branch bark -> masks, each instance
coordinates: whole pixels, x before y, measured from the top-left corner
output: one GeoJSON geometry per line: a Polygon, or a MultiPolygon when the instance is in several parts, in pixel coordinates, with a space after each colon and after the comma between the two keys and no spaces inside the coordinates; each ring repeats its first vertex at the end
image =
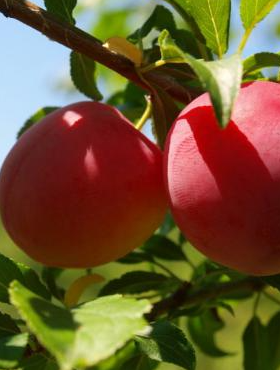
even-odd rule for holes
{"type": "Polygon", "coordinates": [[[160,316],[169,312],[175,309],[185,308],[199,304],[208,300],[213,300],[219,298],[223,298],[231,294],[243,292],[243,293],[256,292],[262,290],[265,285],[260,281],[262,280],[255,278],[249,277],[243,280],[218,284],[214,287],[193,291],[191,287],[190,283],[186,282],[171,296],[163,300],[156,303],[153,307],[152,311],[146,316],[149,321],[153,321],[160,316]]]}
{"type": "MultiPolygon", "coordinates": [[[[102,46],[102,42],[89,34],[74,26],[57,18],[52,14],[44,10],[31,2],[23,0],[0,0],[0,11],[4,16],[16,19],[37,30],[52,40],[55,41],[100,63],[125,77],[136,84],[149,91],[149,88],[138,75],[132,62],[124,57],[120,55],[111,52],[106,48],[102,46]]],[[[189,90],[183,86],[172,76],[158,70],[146,72],[144,76],[146,80],[159,86],[168,92],[174,99],[187,104],[198,95],[198,92],[189,90]]]]}

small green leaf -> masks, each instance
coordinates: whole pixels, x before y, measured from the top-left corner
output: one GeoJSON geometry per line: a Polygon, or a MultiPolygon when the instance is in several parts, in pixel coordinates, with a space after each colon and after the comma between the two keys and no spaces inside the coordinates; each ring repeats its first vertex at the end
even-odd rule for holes
{"type": "Polygon", "coordinates": [[[193,348],[185,336],[185,334],[179,328],[167,321],[158,321],[153,325],[153,329],[149,336],[149,337],[140,336],[136,338],[139,349],[151,359],[161,362],[166,362],[174,364],[188,370],[194,370],[196,363],[195,353],[193,348]]]}
{"type": "Polygon", "coordinates": [[[269,52],[260,52],[262,53],[257,53],[247,58],[243,61],[243,74],[245,75],[252,72],[257,71],[263,68],[268,67],[280,67],[280,54],[273,53],[269,52]]]}
{"type": "Polygon", "coordinates": [[[214,0],[196,0],[191,2],[190,1],[191,13],[199,27],[206,40],[208,47],[221,57],[226,51],[228,46],[229,25],[231,6],[231,0],[224,0],[220,1],[214,0]]]}
{"type": "Polygon", "coordinates": [[[270,349],[270,356],[272,365],[271,370],[276,370],[279,368],[280,364],[280,338],[279,334],[280,330],[280,312],[277,312],[270,320],[267,326],[268,336],[269,345],[270,349]]]}
{"type": "Polygon", "coordinates": [[[216,311],[208,310],[204,312],[199,316],[190,317],[188,321],[188,329],[192,339],[197,346],[206,354],[213,357],[221,357],[229,355],[229,353],[222,350],[216,345],[215,338],[215,333],[223,328],[224,324],[222,320],[217,316],[216,311]]]}
{"type": "Polygon", "coordinates": [[[95,61],[79,53],[72,51],[70,55],[70,72],[72,80],[77,89],[88,97],[94,100],[101,100],[102,96],[98,89],[96,85],[95,79],[95,75],[96,65],[95,61]]]}
{"type": "Polygon", "coordinates": [[[153,257],[151,256],[147,253],[140,251],[134,251],[116,261],[117,262],[125,264],[134,264],[146,262],[153,262],[153,257]]]}
{"type": "Polygon", "coordinates": [[[244,370],[268,370],[272,369],[271,365],[270,346],[268,339],[267,331],[260,321],[258,317],[253,317],[249,323],[243,335],[244,357],[244,370]]]}
{"type": "Polygon", "coordinates": [[[137,294],[154,290],[155,291],[159,291],[166,288],[167,286],[174,285],[174,281],[166,276],[165,275],[153,272],[141,271],[133,271],[125,274],[118,279],[112,280],[104,286],[101,290],[99,294],[101,296],[115,294],[117,293],[122,294],[137,294]]]}
{"type": "Polygon", "coordinates": [[[176,226],[176,225],[172,216],[170,212],[167,212],[167,213],[163,222],[159,230],[159,231],[161,235],[166,235],[173,230],[176,226]]]}
{"type": "Polygon", "coordinates": [[[141,248],[146,252],[154,257],[165,260],[170,261],[186,261],[186,258],[182,250],[181,246],[177,244],[170,239],[162,235],[154,235],[149,238],[141,248]]]}
{"type": "Polygon", "coordinates": [[[258,23],[268,14],[279,1],[280,0],[241,0],[240,5],[240,13],[244,28],[251,31],[255,26],[258,23]]]}
{"type": "Polygon", "coordinates": [[[8,369],[16,367],[21,359],[25,351],[26,347],[28,343],[28,333],[24,333],[22,334],[18,334],[9,336],[1,337],[0,340],[0,365],[1,369],[8,369]]]}
{"type": "Polygon", "coordinates": [[[242,63],[240,55],[236,54],[230,57],[220,60],[207,62],[193,58],[191,55],[185,53],[180,49],[178,47],[169,36],[168,31],[164,30],[159,37],[158,41],[160,46],[162,60],[167,61],[174,61],[182,63],[188,63],[197,75],[204,89],[208,91],[214,108],[217,119],[221,127],[225,127],[229,122],[234,102],[238,94],[241,82],[242,74],[242,63]]]}
{"type": "Polygon", "coordinates": [[[60,366],[61,370],[69,370],[73,368],[85,368],[94,365],[100,361],[107,358],[113,354],[136,334],[147,329],[147,324],[143,317],[144,314],[150,311],[150,303],[146,300],[137,300],[130,298],[124,298],[119,295],[99,298],[94,301],[83,304],[71,311],[67,309],[57,306],[43,299],[32,292],[16,281],[11,284],[10,291],[11,301],[18,310],[21,316],[26,322],[29,328],[36,336],[38,340],[57,360],[60,366]]]}
{"type": "Polygon", "coordinates": [[[36,123],[37,123],[47,115],[52,112],[59,108],[60,107],[45,107],[41,108],[33,115],[26,121],[17,134],[17,139],[26,131],[32,126],[36,123]]]}
{"type": "Polygon", "coordinates": [[[48,11],[53,14],[57,16],[62,20],[66,21],[72,24],[76,24],[72,14],[75,7],[77,3],[77,0],[58,0],[60,1],[54,0],[44,0],[45,6],[48,11]]]}
{"type": "Polygon", "coordinates": [[[141,39],[145,37],[150,33],[153,28],[159,31],[166,29],[172,34],[176,29],[176,25],[172,13],[166,8],[160,5],[157,5],[148,20],[144,23],[140,29],[138,29],[132,34],[128,38],[128,40],[134,43],[136,43],[141,39]]]}
{"type": "Polygon", "coordinates": [[[11,336],[11,335],[20,333],[20,331],[13,319],[9,316],[10,315],[0,313],[0,337],[11,336]]]}

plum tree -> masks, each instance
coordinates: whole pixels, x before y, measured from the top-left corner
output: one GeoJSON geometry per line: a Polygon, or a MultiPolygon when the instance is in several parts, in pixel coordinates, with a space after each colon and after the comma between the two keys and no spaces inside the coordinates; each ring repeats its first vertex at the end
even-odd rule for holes
{"type": "Polygon", "coordinates": [[[171,209],[177,224],[193,244],[207,256],[215,261],[243,272],[258,275],[268,275],[280,272],[280,84],[260,81],[243,85],[235,103],[230,123],[225,129],[219,129],[208,94],[203,94],[186,107],[176,120],[169,134],[165,151],[165,178],[171,209]]]}
{"type": "Polygon", "coordinates": [[[36,260],[50,266],[73,267],[87,267],[99,265],[117,259],[143,243],[161,223],[166,210],[166,197],[164,191],[162,171],[162,154],[158,147],[136,129],[132,125],[117,109],[97,102],[80,102],[57,110],[47,116],[22,135],[9,154],[2,168],[0,179],[0,205],[3,222],[8,232],[17,245],[36,260]]]}

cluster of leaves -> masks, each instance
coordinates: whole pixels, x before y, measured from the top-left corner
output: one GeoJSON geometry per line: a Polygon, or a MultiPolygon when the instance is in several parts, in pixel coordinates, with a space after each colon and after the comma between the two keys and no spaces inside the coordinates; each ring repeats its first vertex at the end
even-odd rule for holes
{"type": "MultiPolygon", "coordinates": [[[[63,273],[62,269],[44,267],[40,276],[30,268],[0,254],[0,302],[13,306],[12,314],[0,313],[0,369],[37,369],[54,370],[89,369],[93,370],[156,369],[161,362],[173,363],[187,370],[194,370],[196,366],[196,358],[193,344],[206,354],[213,357],[232,356],[232,353],[218,347],[215,340],[215,334],[226,327],[220,314],[223,309],[234,315],[231,302],[251,298],[254,293],[253,285],[258,292],[268,285],[274,286],[280,291],[280,275],[268,277],[264,280],[245,276],[206,260],[196,267],[192,264],[186,254],[186,241],[177,231],[172,219],[169,215],[157,234],[151,237],[142,247],[119,260],[120,264],[141,265],[142,269],[129,272],[104,284],[99,291],[98,297],[83,303],[78,303],[81,294],[95,275],[88,272],[77,280],[83,281],[78,297],[72,289],[75,283],[66,291],[59,286],[59,277],[63,273]],[[169,269],[169,261],[186,264],[192,271],[189,281],[182,279],[169,269]],[[66,304],[70,294],[72,294],[72,307],[66,304]]],[[[280,325],[280,311],[274,315],[265,327],[255,313],[244,332],[244,370],[257,369],[276,370],[280,364],[278,329],[280,325]]]]}
{"type": "MultiPolygon", "coordinates": [[[[169,215],[158,232],[140,248],[117,262],[141,267],[107,283],[101,288],[98,298],[69,308],[65,306],[65,292],[57,283],[62,270],[45,268],[40,278],[33,270],[0,255],[0,302],[13,305],[21,317],[0,313],[0,368],[64,370],[89,368],[93,370],[153,370],[162,362],[169,362],[188,370],[195,370],[196,362],[193,344],[206,354],[214,357],[231,356],[230,352],[216,346],[215,335],[226,326],[220,314],[221,309],[233,313],[230,301],[252,298],[254,290],[259,291],[269,284],[280,290],[280,276],[274,276],[263,280],[244,276],[208,261],[194,267],[185,253],[186,242],[169,215]],[[169,261],[185,264],[192,271],[190,279],[186,282],[169,269],[169,261]]],[[[230,119],[232,107],[242,81],[265,79],[262,68],[280,65],[280,54],[260,52],[242,61],[240,54],[254,26],[265,17],[277,2],[272,0],[241,0],[240,13],[244,28],[244,34],[238,51],[230,56],[224,56],[228,49],[231,0],[164,0],[174,8],[157,5],[142,26],[126,37],[143,51],[143,64],[137,71],[150,87],[154,128],[158,141],[162,146],[172,121],[182,106],[167,92],[147,79],[148,71],[158,68],[189,89],[191,97],[205,90],[209,91],[219,124],[224,128],[230,119]],[[182,18],[179,28],[175,20],[174,13],[182,18]]],[[[279,311],[264,327],[255,313],[244,332],[244,369],[275,370],[280,366],[278,328],[280,324],[279,311]]],[[[73,82],[77,89],[91,99],[101,100],[102,96],[96,85],[96,66],[94,61],[72,50],[70,60],[70,71],[73,82]]],[[[129,119],[136,122],[145,108],[145,92],[128,81],[127,87],[107,98],[107,102],[121,110],[129,119]]],[[[77,0],[44,0],[47,10],[63,21],[74,25],[73,13],[77,0]]],[[[57,107],[45,107],[36,112],[21,129],[20,134],[57,107]]]]}

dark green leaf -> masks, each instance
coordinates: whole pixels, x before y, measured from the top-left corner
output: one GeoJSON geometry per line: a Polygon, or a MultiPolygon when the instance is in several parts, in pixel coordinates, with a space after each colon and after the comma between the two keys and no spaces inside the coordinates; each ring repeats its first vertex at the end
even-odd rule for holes
{"type": "Polygon", "coordinates": [[[149,238],[141,248],[146,252],[154,257],[165,260],[170,261],[186,261],[186,258],[182,250],[181,246],[175,243],[170,239],[162,235],[154,235],[149,238]]]}
{"type": "Polygon", "coordinates": [[[179,328],[167,321],[158,321],[153,326],[153,330],[148,337],[138,336],[136,340],[140,350],[150,358],[157,361],[171,363],[180,366],[185,369],[190,370],[194,370],[196,363],[195,353],[193,348],[183,333],[179,328]]]}
{"type": "Polygon", "coordinates": [[[2,337],[0,339],[0,369],[8,369],[16,367],[21,359],[25,351],[28,341],[28,333],[18,334],[2,337]]]}
{"type": "Polygon", "coordinates": [[[95,100],[101,100],[102,96],[97,88],[95,80],[95,74],[96,66],[95,61],[77,52],[72,51],[70,57],[70,72],[72,80],[77,89],[88,97],[95,100]]]}
{"type": "Polygon", "coordinates": [[[271,67],[275,66],[280,67],[280,55],[275,53],[265,52],[261,52],[263,53],[257,53],[247,58],[243,61],[243,70],[244,75],[258,70],[267,67],[271,67]]]}
{"type": "Polygon", "coordinates": [[[280,0],[241,0],[240,5],[240,13],[244,28],[251,31],[255,26],[255,25],[263,19],[272,9],[279,1],[280,0]]]}
{"type": "Polygon", "coordinates": [[[224,324],[217,314],[215,310],[207,310],[199,316],[194,317],[190,317],[188,321],[188,329],[192,339],[197,346],[206,354],[213,357],[220,357],[225,356],[230,354],[222,350],[216,345],[215,338],[215,333],[223,328],[224,324]]]}
{"type": "Polygon", "coordinates": [[[72,24],[76,24],[72,14],[77,2],[77,0],[58,0],[60,1],[54,0],[44,0],[45,5],[47,10],[51,13],[57,16],[62,20],[66,21],[72,24]]]}
{"type": "Polygon", "coordinates": [[[118,279],[112,280],[102,288],[99,295],[101,296],[115,294],[117,293],[122,294],[137,294],[142,293],[153,290],[158,291],[165,289],[169,285],[171,286],[175,284],[173,280],[162,274],[157,273],[153,272],[141,271],[133,271],[125,274],[118,279]]]}
{"type": "Polygon", "coordinates": [[[58,366],[54,360],[53,358],[49,358],[45,355],[40,354],[36,354],[24,359],[20,362],[20,369],[18,370],[59,370],[58,366]]]}
{"type": "Polygon", "coordinates": [[[271,362],[272,365],[271,370],[276,370],[279,368],[280,364],[280,334],[279,336],[280,330],[280,312],[277,312],[270,320],[267,327],[268,334],[268,338],[270,350],[270,354],[271,362]]]}
{"type": "Polygon", "coordinates": [[[176,31],[176,25],[172,14],[169,10],[162,6],[158,4],[155,8],[153,12],[146,22],[142,26],[141,28],[137,30],[132,34],[128,38],[128,40],[134,43],[136,43],[141,39],[145,37],[150,33],[153,28],[159,31],[166,29],[172,34],[176,31]]]}
{"type": "Polygon", "coordinates": [[[26,121],[22,127],[17,134],[17,138],[18,138],[26,131],[32,126],[36,123],[37,123],[47,115],[50,113],[51,113],[57,109],[59,108],[57,107],[44,107],[40,109],[26,121]]]}
{"type": "Polygon", "coordinates": [[[272,369],[271,364],[270,349],[270,345],[268,339],[267,331],[260,321],[258,317],[253,317],[249,323],[243,335],[244,357],[244,370],[268,370],[272,369]]]}
{"type": "Polygon", "coordinates": [[[280,274],[276,274],[278,275],[264,276],[260,279],[265,283],[279,290],[280,292],[280,274]]]}
{"type": "Polygon", "coordinates": [[[52,298],[50,293],[47,289],[45,285],[41,282],[39,277],[36,272],[29,267],[24,265],[25,264],[17,263],[17,265],[19,268],[23,276],[23,281],[25,286],[35,293],[48,300],[48,299],[52,298]]]}
{"type": "Polygon", "coordinates": [[[147,253],[139,251],[139,252],[134,251],[116,261],[124,264],[134,264],[146,262],[153,262],[153,257],[151,256],[147,253]]]}
{"type": "Polygon", "coordinates": [[[214,0],[196,0],[190,2],[191,10],[192,15],[199,27],[206,40],[208,47],[221,57],[226,51],[228,46],[229,25],[231,5],[231,0],[224,0],[220,1],[214,0]]]}
{"type": "Polygon", "coordinates": [[[215,61],[207,62],[193,58],[192,56],[183,52],[173,41],[169,36],[168,31],[164,30],[161,34],[158,39],[161,51],[162,60],[171,62],[175,60],[182,63],[188,63],[197,75],[204,89],[208,91],[219,123],[221,127],[225,127],[229,122],[234,102],[239,91],[242,75],[242,63],[239,53],[225,59],[215,61]]]}
{"type": "Polygon", "coordinates": [[[42,278],[49,290],[52,294],[55,297],[59,300],[61,300],[64,298],[65,290],[58,286],[56,281],[57,279],[61,274],[64,270],[60,268],[57,268],[47,267],[45,265],[42,271],[42,278]]]}
{"type": "Polygon", "coordinates": [[[172,230],[176,227],[176,225],[172,216],[170,212],[167,212],[167,213],[163,222],[159,230],[160,234],[165,235],[166,235],[172,230]]]}
{"type": "Polygon", "coordinates": [[[0,337],[10,336],[14,334],[18,334],[20,331],[13,319],[9,316],[10,315],[0,313],[0,337]]]}
{"type": "MultiPolygon", "coordinates": [[[[154,361],[148,358],[146,355],[141,354],[135,356],[131,358],[122,365],[118,370],[153,370],[157,368],[159,364],[157,361],[154,361]]],[[[111,370],[117,370],[115,369],[115,368],[111,370]]]]}
{"type": "Polygon", "coordinates": [[[22,282],[24,281],[21,271],[16,263],[12,260],[8,258],[1,254],[0,255],[0,302],[9,303],[9,299],[8,290],[10,283],[14,280],[18,280],[22,282]]]}

